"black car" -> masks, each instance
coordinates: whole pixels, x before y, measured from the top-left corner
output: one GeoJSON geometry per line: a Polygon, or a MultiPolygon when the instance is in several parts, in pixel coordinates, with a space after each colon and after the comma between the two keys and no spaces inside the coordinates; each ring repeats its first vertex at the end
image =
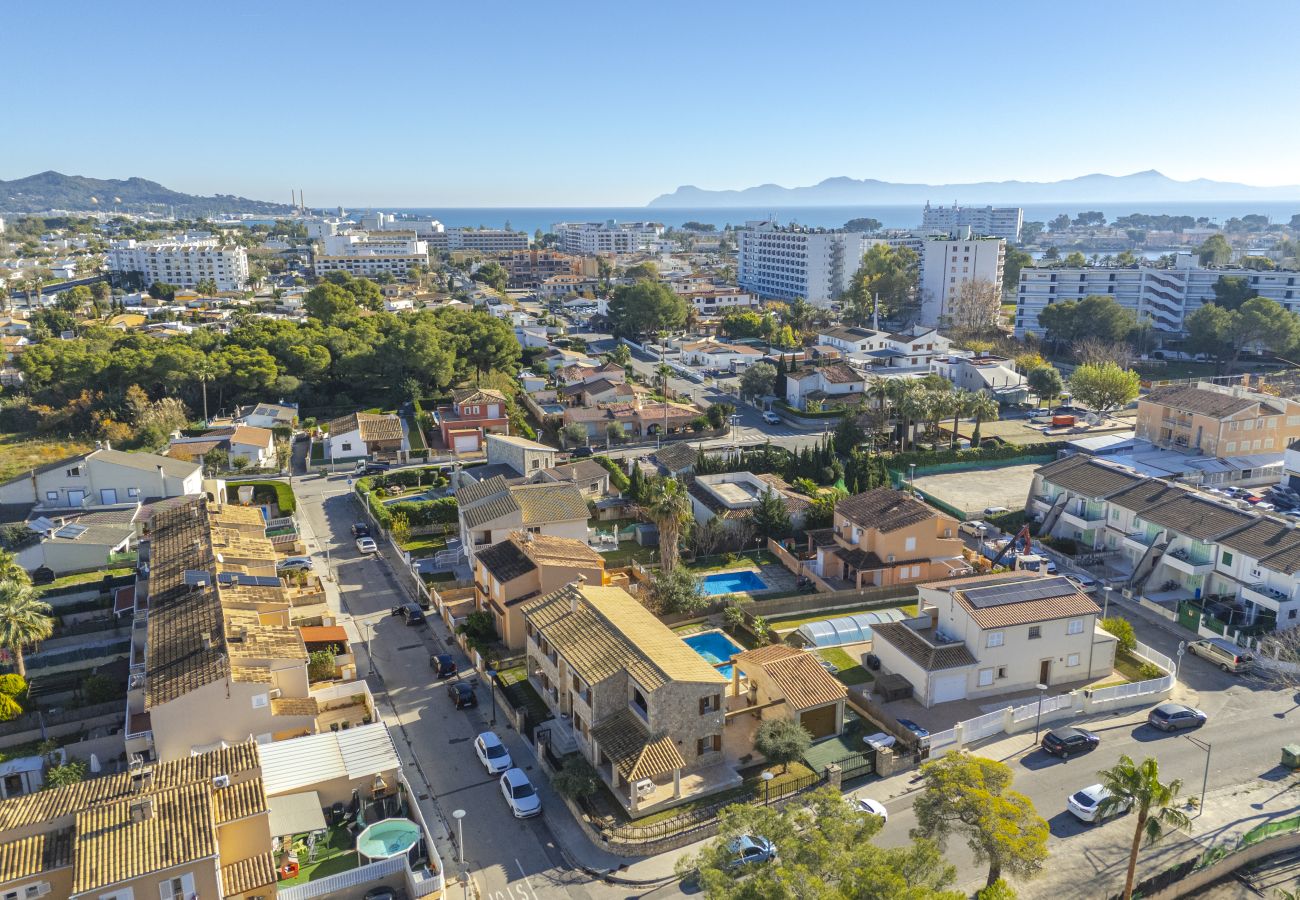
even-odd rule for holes
{"type": "Polygon", "coordinates": [[[354,538],[369,537],[371,536],[371,531],[369,525],[364,522],[357,522],[351,526],[351,531],[354,538]]]}
{"type": "Polygon", "coordinates": [[[448,685],[447,692],[456,709],[473,708],[477,706],[477,697],[472,687],[467,682],[453,682],[448,685]]]}
{"type": "Polygon", "coordinates": [[[583,458],[593,456],[595,451],[589,446],[582,446],[574,449],[571,453],[571,457],[576,458],[583,458]]]}
{"type": "Polygon", "coordinates": [[[415,626],[425,624],[426,620],[424,613],[419,606],[413,603],[408,603],[392,609],[391,615],[404,617],[408,626],[415,626]]]}
{"type": "Polygon", "coordinates": [[[1100,741],[1097,735],[1076,727],[1063,727],[1050,730],[1043,737],[1041,743],[1042,749],[1046,752],[1064,759],[1076,754],[1089,751],[1097,747],[1100,741]]]}
{"type": "Polygon", "coordinates": [[[436,676],[436,677],[441,678],[455,674],[458,670],[457,664],[450,654],[436,654],[430,656],[429,660],[431,668],[436,676]]]}

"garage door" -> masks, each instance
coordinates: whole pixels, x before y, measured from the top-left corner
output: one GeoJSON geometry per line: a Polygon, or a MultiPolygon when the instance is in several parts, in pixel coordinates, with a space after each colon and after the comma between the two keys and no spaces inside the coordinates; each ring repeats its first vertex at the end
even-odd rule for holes
{"type": "Polygon", "coordinates": [[[932,681],[933,691],[933,703],[945,702],[955,700],[965,699],[966,695],[967,678],[965,674],[934,677],[932,681]]]}
{"type": "Polygon", "coordinates": [[[800,723],[815,739],[832,735],[835,730],[836,706],[832,704],[827,706],[807,711],[801,714],[800,723]]]}
{"type": "Polygon", "coordinates": [[[460,453],[475,452],[478,448],[478,439],[477,435],[462,435],[454,437],[454,451],[460,453]]]}

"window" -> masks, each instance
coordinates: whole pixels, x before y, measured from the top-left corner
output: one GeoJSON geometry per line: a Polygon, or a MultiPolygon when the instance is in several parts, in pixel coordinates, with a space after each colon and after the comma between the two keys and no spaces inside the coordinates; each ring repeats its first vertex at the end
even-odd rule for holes
{"type": "Polygon", "coordinates": [[[266,693],[255,695],[251,698],[252,708],[259,709],[267,707],[269,702],[269,695],[266,693]]]}
{"type": "Polygon", "coordinates": [[[978,670],[978,687],[984,687],[992,685],[994,678],[994,669],[990,668],[978,670]]]}
{"type": "Polygon", "coordinates": [[[1080,656],[1076,653],[1072,653],[1067,656],[1066,663],[1066,667],[1077,667],[1080,662],[1080,656]]]}
{"type": "Polygon", "coordinates": [[[135,487],[129,487],[127,490],[128,497],[133,498],[137,498],[139,495],[139,489],[135,487]]]}
{"type": "Polygon", "coordinates": [[[1071,619],[1067,625],[1067,634],[1070,635],[1081,634],[1084,629],[1084,623],[1082,619],[1071,619]]]}
{"type": "Polygon", "coordinates": [[[52,501],[57,502],[60,496],[58,491],[46,491],[46,501],[52,501]]]}
{"type": "Polygon", "coordinates": [[[195,896],[194,879],[192,874],[188,873],[177,877],[170,878],[160,883],[160,900],[187,900],[195,896]]]}
{"type": "Polygon", "coordinates": [[[911,568],[911,577],[915,578],[920,577],[921,573],[921,569],[920,565],[913,565],[911,568]]]}
{"type": "Polygon", "coordinates": [[[905,551],[914,551],[916,548],[916,537],[907,537],[905,541],[905,551]]]}
{"type": "Polygon", "coordinates": [[[1007,676],[1007,668],[1004,666],[997,668],[997,679],[1005,679],[1007,676]]]}
{"type": "Polygon", "coordinates": [[[701,715],[718,710],[720,705],[720,694],[714,694],[709,696],[699,698],[699,711],[701,715]]]}
{"type": "Polygon", "coordinates": [[[1032,640],[1041,638],[1041,626],[1030,626],[1029,629],[1028,638],[1032,640]]]}
{"type": "Polygon", "coordinates": [[[352,446],[350,442],[346,442],[341,445],[341,451],[347,452],[352,450],[352,446]]]}
{"type": "Polygon", "coordinates": [[[1221,552],[1221,564],[1225,566],[1232,566],[1234,559],[1233,553],[1225,550],[1221,552]]]}
{"type": "Polygon", "coordinates": [[[991,648],[999,647],[1004,645],[1004,633],[1001,631],[989,632],[986,641],[986,647],[991,648]]]}

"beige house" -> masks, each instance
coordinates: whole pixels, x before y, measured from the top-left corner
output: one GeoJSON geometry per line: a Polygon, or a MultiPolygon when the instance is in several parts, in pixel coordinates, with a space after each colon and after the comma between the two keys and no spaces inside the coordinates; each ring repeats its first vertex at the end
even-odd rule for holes
{"type": "Polygon", "coordinates": [[[742,780],[723,755],[724,698],[728,680],[623,589],[573,584],[523,604],[529,679],[560,720],[546,732],[558,753],[577,749],[589,759],[630,814],[636,816],[738,785],[742,780]]]}
{"type": "Polygon", "coordinates": [[[474,571],[475,607],[492,613],[501,641],[512,649],[522,649],[525,643],[522,604],[528,600],[557,590],[581,577],[589,584],[598,585],[605,582],[604,559],[584,542],[567,538],[524,532],[512,534],[506,539],[476,554],[474,571]]]}
{"type": "Polygon", "coordinates": [[[510,435],[489,433],[485,436],[487,451],[487,462],[489,466],[499,464],[507,465],[521,476],[528,476],[552,467],[556,462],[557,449],[526,438],[510,435]]]}
{"type": "Polygon", "coordinates": [[[772,644],[739,654],[733,658],[733,697],[744,697],[744,705],[736,704],[728,712],[728,719],[743,712],[755,710],[760,718],[784,717],[802,726],[815,740],[840,733],[843,729],[847,690],[843,683],[831,676],[812,653],[780,644],[772,644]],[[742,670],[747,684],[747,693],[742,695],[740,688],[742,670]]]}
{"type": "Polygon", "coordinates": [[[858,589],[869,586],[891,586],[948,577],[969,570],[961,554],[962,544],[957,535],[957,521],[904,492],[887,487],[881,487],[840,500],[835,507],[832,528],[810,532],[808,552],[815,555],[805,566],[832,586],[858,589]]]}
{"type": "Polygon", "coordinates": [[[1032,690],[1038,684],[1053,686],[1084,683],[1111,674],[1115,659],[1116,639],[1098,626],[1101,610],[1074,582],[1063,576],[1049,577],[1021,572],[986,575],[919,586],[919,616],[909,620],[873,625],[873,649],[886,672],[902,675],[912,685],[915,700],[928,707],[938,703],[1032,690]]]}
{"type": "Polygon", "coordinates": [[[503,476],[497,476],[465,486],[456,491],[461,537],[471,565],[476,553],[505,539],[513,532],[521,531],[582,541],[586,541],[589,512],[585,498],[574,484],[553,483],[510,485],[503,476]]]}
{"type": "Polygon", "coordinates": [[[39,510],[55,510],[68,507],[79,508],[141,502],[146,500],[197,495],[209,487],[219,499],[224,487],[223,481],[205,484],[199,464],[146,453],[129,453],[104,446],[88,453],[47,464],[19,475],[0,485],[0,504],[35,504],[39,510]]]}
{"type": "Polygon", "coordinates": [[[1199,382],[1194,385],[1175,385],[1157,389],[1139,399],[1135,435],[1159,446],[1185,450],[1220,457],[1243,456],[1257,454],[1282,454],[1288,445],[1300,437],[1300,402],[1251,391],[1247,388],[1222,386],[1209,382],[1199,382]]]}

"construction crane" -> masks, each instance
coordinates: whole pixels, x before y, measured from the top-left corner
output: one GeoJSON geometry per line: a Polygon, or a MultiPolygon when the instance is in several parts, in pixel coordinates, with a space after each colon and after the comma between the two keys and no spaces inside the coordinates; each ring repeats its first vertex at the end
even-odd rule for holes
{"type": "Polygon", "coordinates": [[[1028,523],[1025,523],[1022,527],[1001,549],[990,561],[990,569],[997,567],[999,563],[1007,553],[1015,547],[1017,543],[1023,540],[1025,552],[1030,552],[1032,549],[1032,539],[1028,523]]]}

